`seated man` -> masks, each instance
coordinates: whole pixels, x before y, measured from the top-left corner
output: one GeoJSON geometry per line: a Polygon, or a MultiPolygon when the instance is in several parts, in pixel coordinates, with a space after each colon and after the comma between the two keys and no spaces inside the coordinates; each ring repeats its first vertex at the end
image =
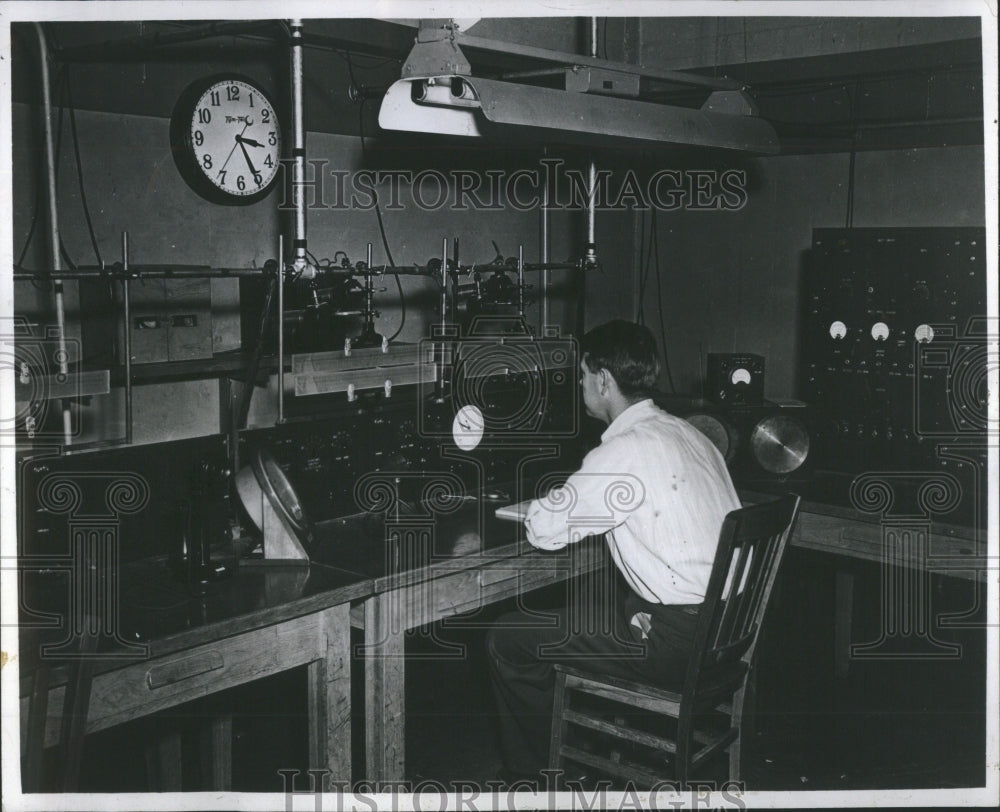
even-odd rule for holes
{"type": "Polygon", "coordinates": [[[487,636],[488,659],[499,712],[502,754],[508,778],[535,776],[547,763],[554,681],[553,663],[564,662],[619,677],[648,681],[676,689],[681,687],[701,603],[704,597],[724,516],[740,505],[721,454],[696,428],[658,408],[649,397],[660,371],[655,342],[648,328],[622,321],[613,321],[591,330],[582,340],[581,385],[586,413],[610,425],[566,484],[530,504],[524,521],[529,542],[542,549],[554,551],[594,533],[603,533],[622,585],[599,607],[571,607],[557,611],[558,623],[541,625],[538,617],[514,612],[500,618],[487,636]],[[603,626],[592,622],[596,614],[608,620],[603,626]]]}

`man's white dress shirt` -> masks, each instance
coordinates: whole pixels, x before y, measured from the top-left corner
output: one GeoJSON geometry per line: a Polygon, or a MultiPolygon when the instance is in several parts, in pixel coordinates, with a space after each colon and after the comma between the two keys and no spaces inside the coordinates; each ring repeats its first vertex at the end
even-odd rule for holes
{"type": "Polygon", "coordinates": [[[588,453],[580,468],[565,484],[530,504],[525,521],[528,539],[537,548],[556,550],[592,534],[605,533],[611,556],[633,590],[648,602],[664,604],[696,604],[703,601],[724,516],[741,506],[721,454],[704,435],[684,420],[666,413],[648,399],[629,406],[604,430],[600,445],[588,453]]]}

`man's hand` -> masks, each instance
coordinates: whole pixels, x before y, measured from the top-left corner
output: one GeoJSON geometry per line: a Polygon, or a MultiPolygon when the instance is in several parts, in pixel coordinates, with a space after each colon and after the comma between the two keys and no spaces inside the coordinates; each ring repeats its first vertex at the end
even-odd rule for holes
{"type": "Polygon", "coordinates": [[[549,511],[543,506],[542,501],[536,499],[531,502],[525,514],[524,524],[528,541],[534,546],[540,549],[549,550],[560,549],[566,545],[567,539],[565,534],[549,537],[541,536],[536,532],[537,528],[544,525],[549,511]]]}

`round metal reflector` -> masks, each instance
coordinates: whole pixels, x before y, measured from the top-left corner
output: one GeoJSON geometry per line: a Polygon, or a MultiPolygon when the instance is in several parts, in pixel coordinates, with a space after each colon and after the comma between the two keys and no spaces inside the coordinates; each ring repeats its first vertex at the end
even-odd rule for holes
{"type": "Polygon", "coordinates": [[[263,519],[260,499],[263,492],[275,511],[279,513],[301,542],[308,544],[313,540],[312,525],[291,483],[270,452],[263,446],[252,452],[250,465],[240,470],[236,476],[236,490],[244,507],[258,530],[262,529],[263,519]]]}
{"type": "Polygon", "coordinates": [[[795,471],[805,462],[809,454],[810,442],[809,434],[803,423],[795,418],[782,415],[774,415],[765,418],[758,422],[751,433],[751,448],[754,458],[762,468],[771,473],[778,474],[787,474],[795,471]]]}
{"type": "Polygon", "coordinates": [[[685,416],[685,420],[707,437],[720,452],[726,462],[730,461],[735,453],[737,445],[735,434],[723,420],[716,416],[705,413],[696,413],[685,416]]]}

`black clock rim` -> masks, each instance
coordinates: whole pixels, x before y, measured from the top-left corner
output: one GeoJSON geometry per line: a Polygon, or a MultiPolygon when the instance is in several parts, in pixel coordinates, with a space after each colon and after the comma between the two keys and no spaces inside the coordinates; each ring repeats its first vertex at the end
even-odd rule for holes
{"type": "Polygon", "coordinates": [[[177,169],[189,187],[201,197],[211,203],[234,206],[246,206],[259,202],[275,190],[281,173],[277,171],[265,187],[251,195],[241,196],[226,192],[215,185],[204,175],[196,160],[190,132],[191,119],[197,102],[208,88],[215,84],[227,81],[240,81],[253,87],[267,102],[278,118],[278,129],[282,136],[281,143],[284,144],[284,135],[281,125],[283,119],[271,96],[261,86],[259,82],[244,74],[225,72],[200,78],[187,86],[180,94],[171,113],[170,126],[170,136],[171,152],[177,169]]]}

